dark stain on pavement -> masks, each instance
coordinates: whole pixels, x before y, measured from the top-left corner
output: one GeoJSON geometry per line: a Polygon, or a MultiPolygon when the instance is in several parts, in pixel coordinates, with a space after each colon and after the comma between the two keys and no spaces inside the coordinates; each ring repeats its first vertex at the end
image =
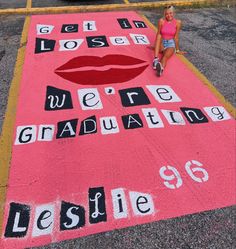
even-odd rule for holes
{"type": "Polygon", "coordinates": [[[5,54],[5,50],[1,50],[3,51],[0,51],[0,61],[1,61],[5,54]]]}

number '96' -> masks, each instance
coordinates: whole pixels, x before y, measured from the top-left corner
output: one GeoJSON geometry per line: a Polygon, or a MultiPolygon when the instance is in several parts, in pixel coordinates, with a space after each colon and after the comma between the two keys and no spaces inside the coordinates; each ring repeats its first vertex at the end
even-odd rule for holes
{"type": "MultiPolygon", "coordinates": [[[[160,168],[159,172],[161,177],[164,181],[163,183],[167,188],[174,189],[180,188],[183,184],[183,181],[181,176],[179,172],[175,167],[171,166],[167,165],[169,166],[164,166],[160,168]]],[[[203,168],[203,164],[196,160],[189,160],[191,161],[187,161],[185,165],[185,169],[187,173],[193,181],[200,183],[202,183],[208,181],[209,177],[208,172],[203,168]]]]}

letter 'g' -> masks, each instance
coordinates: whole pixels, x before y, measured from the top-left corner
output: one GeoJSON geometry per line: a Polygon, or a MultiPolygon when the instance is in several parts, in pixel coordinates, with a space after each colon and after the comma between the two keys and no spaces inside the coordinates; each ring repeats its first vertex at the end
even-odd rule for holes
{"type": "Polygon", "coordinates": [[[32,143],[36,141],[36,131],[37,129],[35,125],[27,126],[18,126],[17,129],[15,143],[15,145],[23,144],[32,143]]]}

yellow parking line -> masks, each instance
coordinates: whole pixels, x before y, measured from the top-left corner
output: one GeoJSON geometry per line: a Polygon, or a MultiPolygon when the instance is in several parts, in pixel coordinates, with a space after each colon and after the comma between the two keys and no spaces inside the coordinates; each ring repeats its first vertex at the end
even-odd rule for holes
{"type": "Polygon", "coordinates": [[[29,28],[30,17],[26,17],[25,20],[20,43],[20,47],[18,50],[18,52],[14,72],[13,80],[12,80],[8,98],[8,103],[4,123],[2,129],[2,133],[0,137],[0,234],[2,234],[3,219],[4,211],[4,206],[6,198],[8,181],[10,163],[12,150],[13,133],[16,114],[17,98],[19,93],[19,89],[22,72],[23,64],[24,62],[25,50],[27,39],[28,28],[29,28]]]}
{"type": "Polygon", "coordinates": [[[135,9],[145,9],[145,8],[149,9],[162,7],[167,5],[184,6],[188,6],[206,4],[210,5],[211,4],[215,4],[219,3],[219,0],[187,0],[189,1],[183,0],[177,0],[172,1],[149,2],[129,3],[119,4],[115,4],[93,5],[87,5],[75,6],[53,7],[33,8],[29,8],[7,9],[1,9],[0,11],[0,15],[7,14],[38,14],[42,13],[46,14],[67,13],[81,12],[92,11],[100,11],[119,10],[126,9],[126,10],[130,9],[134,10],[135,9]]]}
{"type": "Polygon", "coordinates": [[[194,66],[185,56],[181,55],[177,55],[184,64],[203,82],[203,84],[207,86],[208,88],[216,97],[224,106],[228,112],[232,115],[232,117],[236,118],[236,109],[231,103],[226,100],[224,96],[220,93],[208,79],[194,66]]]}
{"type": "Polygon", "coordinates": [[[28,9],[32,8],[32,0],[27,0],[26,8],[28,9]]]}
{"type": "MultiPolygon", "coordinates": [[[[231,103],[227,101],[223,95],[219,92],[207,78],[184,56],[182,55],[177,55],[180,60],[203,82],[203,84],[207,86],[208,88],[216,97],[224,106],[229,113],[235,118],[236,118],[236,109],[231,103]]],[[[157,31],[157,28],[144,16],[142,16],[145,21],[147,22],[150,27],[156,31],[157,31]]]]}
{"type": "Polygon", "coordinates": [[[129,1],[127,0],[123,0],[125,4],[129,4],[129,1]]]}

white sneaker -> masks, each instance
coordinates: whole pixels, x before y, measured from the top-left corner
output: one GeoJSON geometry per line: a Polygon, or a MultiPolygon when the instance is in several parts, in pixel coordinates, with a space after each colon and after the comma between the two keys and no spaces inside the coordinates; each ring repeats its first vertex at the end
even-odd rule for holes
{"type": "Polygon", "coordinates": [[[158,64],[156,66],[157,75],[160,77],[162,74],[164,70],[164,69],[161,63],[159,61],[158,64]]]}
{"type": "Polygon", "coordinates": [[[158,63],[159,63],[159,59],[157,58],[156,57],[153,61],[153,68],[155,71],[158,63]]]}

